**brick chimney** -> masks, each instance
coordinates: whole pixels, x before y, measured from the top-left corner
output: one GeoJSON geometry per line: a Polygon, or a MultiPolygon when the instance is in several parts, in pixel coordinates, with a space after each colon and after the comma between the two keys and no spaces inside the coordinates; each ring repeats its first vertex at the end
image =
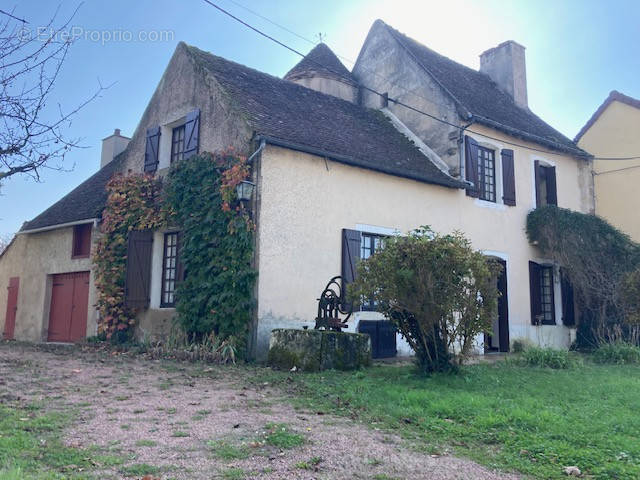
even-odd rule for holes
{"type": "Polygon", "coordinates": [[[512,40],[508,40],[493,48],[486,51],[480,55],[480,72],[484,73],[490,76],[492,80],[496,82],[501,89],[512,97],[517,105],[524,108],[528,108],[525,53],[525,47],[512,40]]]}
{"type": "Polygon", "coordinates": [[[124,151],[130,140],[130,138],[121,135],[120,129],[115,129],[113,134],[103,139],[102,144],[101,158],[100,169],[113,160],[115,156],[124,151]]]}

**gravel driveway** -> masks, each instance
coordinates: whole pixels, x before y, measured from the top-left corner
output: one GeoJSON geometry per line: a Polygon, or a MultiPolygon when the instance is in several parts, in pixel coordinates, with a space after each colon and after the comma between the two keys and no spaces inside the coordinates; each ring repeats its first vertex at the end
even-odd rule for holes
{"type": "Polygon", "coordinates": [[[267,384],[257,386],[246,381],[252,373],[250,369],[239,367],[222,367],[163,361],[153,361],[127,355],[98,351],[89,347],[37,347],[13,343],[0,343],[0,403],[18,404],[43,403],[46,409],[72,411],[75,419],[68,427],[65,437],[66,444],[82,448],[96,446],[102,451],[110,451],[125,459],[125,464],[111,469],[97,466],[100,478],[136,478],[125,476],[126,468],[144,464],[156,467],[155,477],[163,480],[174,479],[250,478],[271,479],[500,479],[517,477],[495,473],[468,460],[445,456],[434,456],[415,452],[399,437],[338,417],[294,410],[281,392],[267,384]]]}

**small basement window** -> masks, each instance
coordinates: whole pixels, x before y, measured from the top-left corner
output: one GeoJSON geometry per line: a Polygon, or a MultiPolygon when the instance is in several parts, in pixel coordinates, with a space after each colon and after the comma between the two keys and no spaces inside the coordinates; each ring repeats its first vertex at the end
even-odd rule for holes
{"type": "Polygon", "coordinates": [[[73,231],[72,258],[87,258],[90,256],[92,223],[86,223],[88,224],[75,225],[73,231]]]}

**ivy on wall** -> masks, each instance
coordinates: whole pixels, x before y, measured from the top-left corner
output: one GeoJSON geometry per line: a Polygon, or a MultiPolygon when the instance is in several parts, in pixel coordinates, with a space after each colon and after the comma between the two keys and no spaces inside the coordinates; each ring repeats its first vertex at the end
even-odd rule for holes
{"type": "Polygon", "coordinates": [[[160,207],[160,183],[150,175],[135,174],[124,176],[120,174],[113,177],[107,184],[108,198],[104,212],[101,228],[102,235],[93,254],[96,287],[98,292],[97,306],[100,316],[98,323],[98,333],[110,339],[115,335],[120,339],[126,338],[135,322],[136,312],[126,306],[124,288],[126,268],[128,235],[130,231],[152,229],[162,226],[165,222],[166,214],[160,207]]]}
{"type": "Polygon", "coordinates": [[[529,241],[537,246],[545,256],[562,266],[574,288],[581,314],[578,324],[578,346],[588,348],[610,341],[629,340],[624,337],[632,333],[628,323],[629,319],[638,317],[639,302],[630,301],[634,296],[626,293],[635,289],[640,292],[640,286],[633,283],[634,278],[640,283],[640,274],[631,275],[640,265],[640,246],[632,241],[628,236],[599,217],[552,206],[547,206],[531,211],[528,216],[526,229],[529,241]]]}
{"type": "Polygon", "coordinates": [[[189,336],[196,340],[213,332],[221,339],[233,338],[241,351],[248,331],[253,303],[253,290],[256,273],[251,264],[253,252],[254,224],[248,211],[236,199],[236,185],[250,176],[246,158],[231,150],[216,154],[201,154],[172,165],[165,186],[165,207],[171,210],[182,231],[180,254],[186,278],[177,286],[176,297],[177,320],[189,336]]]}

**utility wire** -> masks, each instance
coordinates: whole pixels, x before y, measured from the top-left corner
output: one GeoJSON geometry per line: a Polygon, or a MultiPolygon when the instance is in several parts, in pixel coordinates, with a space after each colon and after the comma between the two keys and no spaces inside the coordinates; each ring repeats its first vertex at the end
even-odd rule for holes
{"type": "Polygon", "coordinates": [[[601,175],[617,172],[640,168],[640,165],[633,165],[635,166],[626,167],[610,170],[608,170],[600,172],[594,172],[594,175],[598,176],[601,175]]]}
{"type": "MultiPolygon", "coordinates": [[[[448,125],[461,131],[465,131],[490,139],[513,146],[548,154],[555,155],[565,155],[566,153],[559,152],[527,146],[495,137],[463,127],[448,121],[439,118],[422,110],[387,96],[388,101],[430,118],[444,124],[448,125]]],[[[284,43],[244,21],[221,7],[210,0],[202,0],[207,4],[233,19],[253,31],[305,59],[306,55],[292,47],[284,43]]],[[[640,159],[640,155],[630,157],[592,157],[593,160],[608,160],[612,161],[621,160],[631,160],[640,159]]],[[[329,67],[311,59],[306,59],[331,72],[341,76],[341,74],[333,70],[329,67]]],[[[360,85],[360,87],[381,97],[386,97],[384,94],[364,85],[360,85]]],[[[534,135],[533,136],[547,142],[550,140],[534,135]]],[[[291,31],[290,32],[302,38],[306,41],[311,41],[291,31]]],[[[287,28],[281,26],[270,20],[267,21],[282,28],[287,28]]],[[[562,148],[567,148],[560,145],[558,146],[562,148]]]]}

